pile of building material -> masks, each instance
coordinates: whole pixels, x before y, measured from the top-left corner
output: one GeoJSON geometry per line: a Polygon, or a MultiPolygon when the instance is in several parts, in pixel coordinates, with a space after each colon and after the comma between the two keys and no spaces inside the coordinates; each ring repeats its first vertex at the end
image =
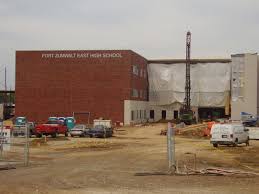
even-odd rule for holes
{"type": "MultiPolygon", "coordinates": [[[[179,135],[190,136],[196,136],[203,137],[204,135],[204,131],[207,129],[208,125],[207,123],[202,123],[204,124],[198,124],[186,126],[184,124],[180,124],[173,126],[174,130],[175,130],[175,134],[179,135]]],[[[163,129],[165,130],[161,130],[160,135],[166,135],[167,133],[167,129],[163,129]]]]}
{"type": "Polygon", "coordinates": [[[181,128],[177,130],[177,134],[181,135],[185,135],[190,136],[188,135],[195,136],[204,136],[204,131],[207,127],[207,123],[203,123],[205,124],[198,124],[192,125],[182,128],[181,128]]]}

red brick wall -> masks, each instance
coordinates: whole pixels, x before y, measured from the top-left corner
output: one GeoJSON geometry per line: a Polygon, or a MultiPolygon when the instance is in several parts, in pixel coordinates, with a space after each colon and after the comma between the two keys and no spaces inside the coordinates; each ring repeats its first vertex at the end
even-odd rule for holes
{"type": "Polygon", "coordinates": [[[141,56],[136,53],[133,52],[132,57],[132,67],[133,69],[133,65],[137,65],[139,69],[139,74],[137,75],[131,74],[131,88],[135,88],[136,89],[140,92],[140,90],[145,91],[147,95],[144,98],[143,94],[141,98],[139,94],[139,96],[138,98],[134,97],[131,96],[130,100],[137,100],[144,101],[148,100],[148,84],[147,67],[147,60],[141,56]],[[142,70],[142,76],[140,74],[140,70],[142,70]],[[145,72],[145,77],[144,77],[143,73],[144,74],[143,72],[145,72]]]}
{"type": "Polygon", "coordinates": [[[136,84],[140,87],[145,87],[138,81],[132,81],[132,63],[137,63],[146,66],[146,60],[142,57],[130,51],[118,51],[115,50],[111,51],[16,51],[16,116],[26,116],[30,121],[42,122],[46,121],[49,116],[72,116],[72,112],[91,112],[90,120],[101,117],[110,119],[114,122],[119,121],[123,122],[124,106],[124,101],[131,98],[132,83],[136,84]],[[117,57],[111,57],[115,52],[117,57]],[[83,59],[81,55],[85,55],[83,59]]]}

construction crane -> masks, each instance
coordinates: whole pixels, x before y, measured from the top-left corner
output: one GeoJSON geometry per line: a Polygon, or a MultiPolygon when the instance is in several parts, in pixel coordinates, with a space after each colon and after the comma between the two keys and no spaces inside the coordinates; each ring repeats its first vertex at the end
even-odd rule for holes
{"type": "Polygon", "coordinates": [[[191,59],[191,33],[192,32],[188,31],[186,37],[186,72],[185,91],[185,96],[184,103],[180,110],[180,120],[186,124],[188,125],[192,124],[193,120],[193,112],[191,109],[191,100],[190,96],[191,86],[190,67],[191,59]]]}

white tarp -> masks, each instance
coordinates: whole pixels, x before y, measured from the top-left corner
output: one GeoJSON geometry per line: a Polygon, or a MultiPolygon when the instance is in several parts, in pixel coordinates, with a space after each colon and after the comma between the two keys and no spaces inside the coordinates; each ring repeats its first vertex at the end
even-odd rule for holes
{"type": "MultiPolygon", "coordinates": [[[[191,65],[191,106],[208,107],[224,107],[229,96],[230,91],[230,87],[231,65],[228,63],[201,63],[197,64],[191,65]]],[[[168,65],[164,64],[148,64],[149,88],[149,99],[151,104],[156,105],[169,105],[173,104],[177,102],[183,103],[185,96],[185,76],[186,74],[185,69],[185,64],[172,64],[168,65]]]]}

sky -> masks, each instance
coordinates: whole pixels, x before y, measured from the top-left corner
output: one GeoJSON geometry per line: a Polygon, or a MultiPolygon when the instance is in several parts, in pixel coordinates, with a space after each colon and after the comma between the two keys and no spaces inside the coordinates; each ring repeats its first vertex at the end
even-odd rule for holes
{"type": "Polygon", "coordinates": [[[7,67],[7,87],[14,89],[15,85],[15,50],[57,50],[61,49],[88,50],[93,49],[97,50],[106,49],[131,49],[148,59],[173,58],[185,58],[185,37],[188,30],[192,31],[192,45],[191,58],[230,58],[230,54],[254,52],[259,52],[259,0],[137,0],[0,0],[0,89],[3,89],[4,79],[4,67],[7,67]]]}

